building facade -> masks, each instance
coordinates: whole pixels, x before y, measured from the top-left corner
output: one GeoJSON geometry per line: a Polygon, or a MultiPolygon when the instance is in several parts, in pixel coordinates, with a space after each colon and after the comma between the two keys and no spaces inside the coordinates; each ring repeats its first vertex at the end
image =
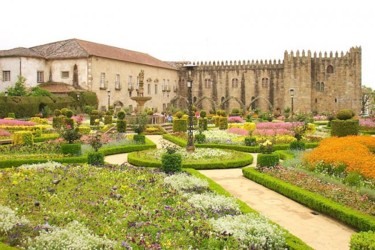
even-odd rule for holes
{"type": "MultiPolygon", "coordinates": [[[[357,114],[361,110],[361,47],[355,47],[344,53],[318,53],[305,52],[285,52],[283,60],[245,61],[197,62],[193,74],[193,104],[199,108],[207,110],[223,109],[230,111],[234,108],[282,113],[286,109],[292,109],[295,113],[304,112],[335,112],[344,108],[353,109],[357,114]]],[[[0,51],[0,93],[14,84],[20,74],[27,79],[26,84],[29,88],[45,82],[56,83],[65,83],[77,88],[93,91],[98,95],[99,108],[106,109],[108,104],[132,110],[137,105],[130,97],[137,94],[137,77],[140,71],[144,70],[144,95],[153,97],[144,106],[160,112],[166,110],[168,106],[186,107],[187,94],[185,62],[167,63],[143,53],[76,39],[72,39],[28,48],[18,48],[0,51]]]]}

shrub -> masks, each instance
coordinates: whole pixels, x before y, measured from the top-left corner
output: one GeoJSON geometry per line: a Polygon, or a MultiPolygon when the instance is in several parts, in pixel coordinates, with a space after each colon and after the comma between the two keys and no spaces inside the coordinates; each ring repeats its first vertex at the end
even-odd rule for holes
{"type": "Polygon", "coordinates": [[[344,109],[342,110],[341,110],[337,113],[336,118],[339,120],[348,120],[354,117],[354,115],[355,115],[353,111],[349,109],[344,109]]]}
{"type": "Polygon", "coordinates": [[[255,146],[256,144],[256,138],[254,137],[245,137],[244,141],[246,146],[255,146]]]}
{"type": "Polygon", "coordinates": [[[33,145],[34,141],[33,140],[33,135],[31,131],[15,131],[13,135],[13,145],[33,145]]]}
{"type": "Polygon", "coordinates": [[[366,232],[361,232],[353,234],[351,238],[350,245],[350,249],[355,250],[375,250],[375,232],[373,231],[370,231],[366,232]]]}
{"type": "Polygon", "coordinates": [[[176,118],[181,119],[183,115],[183,112],[179,111],[175,113],[175,117],[178,117],[176,118]]]}
{"type": "Polygon", "coordinates": [[[61,115],[61,111],[59,109],[55,109],[54,112],[54,116],[57,117],[61,115]]]}
{"type": "Polygon", "coordinates": [[[260,152],[264,154],[271,154],[273,151],[273,145],[271,141],[267,140],[259,145],[260,147],[260,152]]]}
{"type": "Polygon", "coordinates": [[[88,164],[90,164],[96,166],[103,165],[104,163],[104,154],[101,152],[91,152],[89,153],[88,154],[88,164]]]}
{"type": "Polygon", "coordinates": [[[10,118],[16,118],[15,113],[8,113],[7,117],[10,118]]]}
{"type": "Polygon", "coordinates": [[[62,125],[63,121],[63,117],[59,116],[57,117],[53,117],[52,124],[53,128],[58,129],[60,129],[62,125]]]}
{"type": "Polygon", "coordinates": [[[83,112],[87,114],[91,114],[91,112],[92,112],[94,108],[92,106],[86,105],[85,107],[84,105],[83,112]]]}
{"type": "Polygon", "coordinates": [[[177,118],[173,119],[173,132],[186,132],[187,130],[187,120],[183,119],[180,119],[177,118]]]}
{"type": "Polygon", "coordinates": [[[161,161],[162,165],[161,166],[163,171],[167,173],[171,173],[180,172],[182,168],[182,157],[180,154],[176,153],[171,153],[173,154],[168,153],[164,153],[162,156],[161,161]]]}
{"type": "Polygon", "coordinates": [[[205,142],[206,138],[205,134],[204,134],[200,132],[200,133],[195,135],[194,138],[195,136],[195,141],[199,144],[201,144],[205,142]]]}
{"type": "Polygon", "coordinates": [[[207,114],[205,110],[201,110],[200,115],[201,118],[205,118],[207,114]]]}
{"type": "Polygon", "coordinates": [[[73,115],[73,111],[69,109],[65,112],[66,117],[71,118],[73,115]]]}
{"type": "Polygon", "coordinates": [[[112,115],[105,115],[104,118],[104,124],[112,124],[112,115]]]}
{"type": "Polygon", "coordinates": [[[259,153],[257,157],[257,167],[261,167],[259,168],[266,167],[273,167],[279,163],[279,155],[276,153],[269,154],[265,154],[259,153]]]}
{"type": "Polygon", "coordinates": [[[61,110],[61,114],[65,116],[66,116],[66,114],[69,109],[67,108],[62,108],[61,110]]]}
{"type": "Polygon", "coordinates": [[[116,122],[117,128],[117,132],[121,133],[125,133],[126,131],[126,121],[124,120],[117,120],[117,124],[116,122]]]}
{"type": "Polygon", "coordinates": [[[356,187],[360,186],[361,182],[363,179],[361,175],[359,173],[355,172],[351,172],[344,178],[343,182],[348,185],[351,186],[356,186],[356,187]]]}
{"type": "Polygon", "coordinates": [[[342,137],[350,135],[358,135],[359,131],[359,120],[354,120],[350,119],[352,120],[332,120],[331,123],[331,135],[334,136],[342,137]]]}
{"type": "Polygon", "coordinates": [[[137,143],[141,144],[145,144],[145,135],[144,135],[137,134],[133,136],[133,140],[137,143]]]}
{"type": "Polygon", "coordinates": [[[78,140],[81,136],[81,135],[78,128],[73,128],[69,126],[65,127],[67,128],[61,130],[60,133],[61,137],[69,143],[71,144],[72,143],[76,140],[78,140]]]}
{"type": "Polygon", "coordinates": [[[294,141],[290,143],[290,150],[301,150],[301,151],[305,150],[305,143],[301,141],[294,141]]]}
{"type": "Polygon", "coordinates": [[[64,121],[65,127],[75,128],[74,127],[74,119],[70,118],[65,118],[64,121]]]}
{"type": "Polygon", "coordinates": [[[117,118],[120,120],[126,119],[125,118],[126,115],[125,112],[121,110],[121,112],[120,110],[117,114],[117,118]]]}
{"type": "Polygon", "coordinates": [[[89,126],[85,125],[80,125],[78,128],[79,133],[85,135],[85,134],[89,134],[91,130],[91,128],[89,126]]]}
{"type": "Polygon", "coordinates": [[[199,118],[199,129],[203,130],[207,130],[208,129],[208,125],[207,127],[208,122],[207,118],[201,118],[203,117],[199,118]]]}
{"type": "Polygon", "coordinates": [[[64,143],[66,144],[61,144],[61,150],[62,154],[67,155],[80,155],[81,153],[81,144],[79,143],[70,143],[68,144],[64,143]]]}
{"type": "Polygon", "coordinates": [[[220,117],[219,120],[219,129],[222,130],[226,130],[228,127],[228,122],[227,117],[220,117]]]}

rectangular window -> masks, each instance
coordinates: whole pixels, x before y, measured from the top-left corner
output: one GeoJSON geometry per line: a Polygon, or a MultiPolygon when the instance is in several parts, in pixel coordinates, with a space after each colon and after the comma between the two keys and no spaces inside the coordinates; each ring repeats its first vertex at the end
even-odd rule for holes
{"type": "Polygon", "coordinates": [[[61,78],[69,78],[69,71],[62,71],[61,74],[61,78]]]}
{"type": "Polygon", "coordinates": [[[147,87],[147,91],[148,95],[151,95],[151,84],[148,84],[147,87]]]}
{"type": "Polygon", "coordinates": [[[155,95],[158,94],[158,86],[159,85],[155,84],[155,95]]]}
{"type": "Polygon", "coordinates": [[[100,78],[100,88],[103,89],[106,87],[105,84],[105,73],[101,73],[100,78]]]}
{"type": "Polygon", "coordinates": [[[3,71],[3,82],[11,81],[10,72],[11,71],[3,71]]]}
{"type": "Polygon", "coordinates": [[[37,71],[37,83],[44,83],[44,71],[37,71]]]}
{"type": "Polygon", "coordinates": [[[121,89],[120,78],[120,74],[116,74],[115,83],[115,88],[116,90],[120,90],[121,89]]]}

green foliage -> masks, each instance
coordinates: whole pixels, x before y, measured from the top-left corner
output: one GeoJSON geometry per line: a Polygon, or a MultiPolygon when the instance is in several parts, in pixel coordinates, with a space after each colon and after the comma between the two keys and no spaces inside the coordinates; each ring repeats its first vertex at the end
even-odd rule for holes
{"type": "Polygon", "coordinates": [[[79,130],[78,128],[69,127],[65,127],[67,128],[63,128],[60,132],[60,136],[70,144],[77,140],[81,137],[81,133],[80,135],[79,130]]]}
{"type": "Polygon", "coordinates": [[[219,118],[219,128],[220,130],[224,130],[228,129],[228,120],[226,116],[225,117],[223,116],[219,118]]]}
{"type": "Polygon", "coordinates": [[[234,116],[240,116],[241,114],[240,109],[236,108],[233,108],[231,112],[231,115],[234,116]]]}
{"type": "Polygon", "coordinates": [[[331,123],[331,135],[334,136],[342,137],[350,135],[358,135],[359,131],[359,120],[355,120],[351,119],[349,120],[332,120],[331,123]]]}
{"type": "Polygon", "coordinates": [[[187,143],[186,140],[183,139],[172,135],[170,134],[163,134],[163,139],[165,139],[172,142],[177,145],[181,147],[186,147],[187,143]]]}
{"type": "Polygon", "coordinates": [[[171,153],[173,154],[168,153],[164,153],[162,156],[161,163],[161,167],[163,171],[167,173],[171,173],[180,172],[182,168],[182,157],[180,154],[176,153],[171,153]]]}
{"type": "Polygon", "coordinates": [[[85,114],[89,114],[89,116],[94,109],[94,107],[87,105],[85,107],[84,105],[83,111],[85,114]]]}
{"type": "Polygon", "coordinates": [[[91,126],[96,125],[96,120],[100,119],[99,112],[97,110],[93,110],[90,115],[90,124],[91,126]]]}
{"type": "Polygon", "coordinates": [[[63,118],[63,119],[65,126],[65,127],[74,128],[74,120],[71,118],[63,118]]]}
{"type": "Polygon", "coordinates": [[[375,250],[375,231],[366,231],[368,232],[364,232],[354,233],[351,238],[350,245],[350,249],[353,250],[375,250]]]}
{"type": "Polygon", "coordinates": [[[185,119],[176,118],[174,119],[173,120],[173,132],[186,132],[187,130],[187,120],[185,119]]]}
{"type": "Polygon", "coordinates": [[[124,120],[117,120],[116,124],[117,126],[117,132],[120,133],[125,133],[126,131],[126,121],[124,120]]]}
{"type": "Polygon", "coordinates": [[[145,143],[145,135],[137,134],[133,136],[133,139],[136,143],[143,144],[145,143]]]}
{"type": "Polygon", "coordinates": [[[201,144],[205,142],[206,138],[205,133],[204,135],[201,131],[197,134],[195,134],[195,141],[199,144],[201,144]]]}
{"type": "Polygon", "coordinates": [[[257,144],[256,139],[255,137],[245,137],[244,141],[246,146],[255,146],[257,144]]]}
{"type": "Polygon", "coordinates": [[[349,172],[347,176],[344,178],[343,182],[348,185],[350,186],[354,186],[359,187],[361,183],[363,180],[363,178],[359,173],[355,172],[349,172]]]}
{"type": "Polygon", "coordinates": [[[178,118],[176,119],[181,119],[183,115],[183,112],[179,111],[177,112],[176,112],[174,116],[178,118]]]}
{"type": "Polygon", "coordinates": [[[290,150],[301,150],[301,151],[305,150],[305,143],[301,141],[297,141],[299,140],[295,141],[294,141],[290,143],[290,150]]]}
{"type": "Polygon", "coordinates": [[[145,131],[147,123],[148,123],[148,118],[146,113],[142,113],[142,114],[136,116],[136,118],[132,124],[131,122],[131,126],[135,133],[140,134],[144,132],[142,131],[145,131]]]}
{"type": "Polygon", "coordinates": [[[81,153],[81,144],[79,143],[70,143],[66,144],[62,144],[61,146],[61,150],[62,154],[67,155],[80,155],[81,153]]]}
{"type": "Polygon", "coordinates": [[[31,145],[34,143],[33,139],[33,135],[31,131],[15,131],[13,135],[13,145],[31,145]]]}
{"type": "Polygon", "coordinates": [[[339,120],[348,120],[353,118],[355,114],[354,114],[353,110],[348,109],[344,109],[342,110],[341,110],[337,113],[336,118],[339,120]]]}
{"type": "Polygon", "coordinates": [[[10,118],[16,118],[15,113],[8,113],[7,117],[10,118]]]}
{"type": "Polygon", "coordinates": [[[104,154],[101,152],[90,152],[89,154],[88,152],[87,161],[88,159],[88,164],[96,166],[99,166],[104,164],[104,154]]]}
{"type": "Polygon", "coordinates": [[[40,86],[37,86],[30,89],[32,90],[27,94],[30,96],[47,96],[49,97],[53,95],[48,91],[39,87],[40,86]]]}
{"type": "Polygon", "coordinates": [[[279,154],[275,153],[269,154],[265,154],[260,153],[257,157],[257,167],[261,167],[259,168],[266,167],[272,167],[276,166],[279,162],[279,154]]]}
{"type": "Polygon", "coordinates": [[[117,117],[120,121],[121,120],[125,119],[126,113],[122,110],[117,113],[117,117]]]}
{"type": "Polygon", "coordinates": [[[62,126],[64,118],[63,116],[59,116],[57,117],[53,117],[52,120],[52,124],[53,128],[58,129],[60,129],[62,126]]]}
{"type": "Polygon", "coordinates": [[[204,130],[204,131],[208,129],[208,125],[207,127],[208,121],[206,117],[202,118],[201,116],[199,119],[199,129],[204,130]]]}
{"type": "Polygon", "coordinates": [[[105,115],[104,118],[104,124],[112,124],[112,115],[105,115]]]}
{"type": "Polygon", "coordinates": [[[66,117],[71,118],[73,115],[73,111],[69,109],[67,109],[65,113],[66,117]]]}
{"type": "Polygon", "coordinates": [[[330,216],[359,230],[375,230],[375,220],[372,216],[364,214],[332,201],[320,195],[303,189],[270,176],[264,173],[261,173],[254,169],[250,168],[245,168],[242,170],[245,177],[281,194],[306,206],[319,212],[330,216]]]}
{"type": "Polygon", "coordinates": [[[15,83],[14,87],[10,87],[7,89],[9,97],[10,96],[25,96],[27,92],[26,91],[25,82],[26,80],[27,79],[22,76],[18,76],[17,81],[15,83]]]}
{"type": "Polygon", "coordinates": [[[207,114],[208,113],[204,110],[201,110],[200,113],[200,117],[202,118],[206,118],[207,114]]]}
{"type": "Polygon", "coordinates": [[[57,117],[61,115],[61,111],[59,109],[55,109],[54,112],[54,116],[57,117]]]}

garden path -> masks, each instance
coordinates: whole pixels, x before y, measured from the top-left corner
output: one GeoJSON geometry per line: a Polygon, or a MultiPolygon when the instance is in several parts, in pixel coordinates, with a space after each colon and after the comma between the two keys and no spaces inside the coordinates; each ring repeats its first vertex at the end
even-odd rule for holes
{"type": "MultiPolygon", "coordinates": [[[[277,223],[301,239],[315,249],[333,250],[340,249],[340,250],[349,249],[350,236],[356,231],[324,215],[314,215],[312,210],[256,183],[242,176],[242,169],[223,169],[221,170],[201,170],[200,172],[218,183],[235,197],[245,202],[252,208],[271,220],[277,223]]],[[[114,164],[122,164],[127,162],[127,154],[117,154],[119,155],[106,156],[104,161],[114,164]]],[[[148,135],[147,138],[154,142],[157,146],[157,148],[161,148],[163,144],[168,143],[159,135],[148,135]]],[[[254,160],[252,166],[256,166],[256,154],[253,154],[254,160]]]]}

